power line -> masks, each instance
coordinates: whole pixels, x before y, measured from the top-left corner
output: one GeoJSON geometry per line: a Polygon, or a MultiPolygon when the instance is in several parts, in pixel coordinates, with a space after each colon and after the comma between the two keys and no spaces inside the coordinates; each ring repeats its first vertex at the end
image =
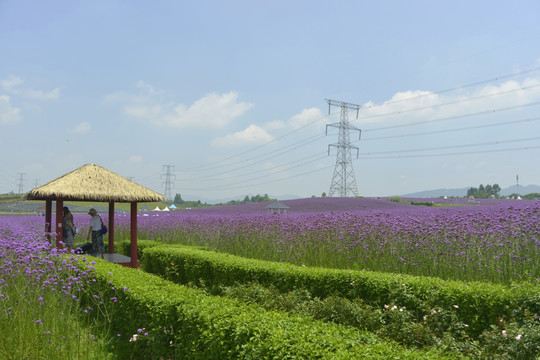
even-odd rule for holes
{"type": "MultiPolygon", "coordinates": [[[[474,97],[437,104],[396,111],[381,114],[377,114],[365,116],[362,116],[361,119],[362,120],[387,116],[392,115],[400,114],[422,110],[424,110],[436,107],[440,107],[458,104],[460,103],[474,101],[496,96],[503,95],[511,93],[540,87],[540,84],[522,87],[515,89],[493,93],[474,97]]],[[[385,128],[372,129],[371,131],[379,130],[393,127],[383,127],[385,128]]]]}
{"type": "Polygon", "coordinates": [[[253,152],[253,151],[266,146],[293,134],[303,129],[316,123],[329,116],[330,114],[323,116],[289,132],[260,145],[258,145],[247,150],[236,154],[229,157],[204,164],[190,168],[186,168],[181,170],[186,172],[196,170],[203,168],[210,167],[215,168],[214,165],[219,164],[220,167],[227,166],[222,164],[229,160],[234,159],[246,154],[253,152]]]}
{"type": "MultiPolygon", "coordinates": [[[[459,90],[465,89],[471,87],[498,81],[505,79],[516,77],[535,72],[540,71],[540,67],[535,67],[530,69],[524,70],[510,74],[499,76],[492,78],[469,83],[467,84],[455,86],[448,88],[440,90],[434,91],[430,91],[426,94],[416,95],[412,97],[401,99],[395,100],[391,100],[384,103],[384,105],[389,105],[398,103],[406,101],[414,100],[429,96],[436,95],[459,90]]],[[[364,105],[363,108],[366,109],[376,107],[376,105],[364,105]]]]}
{"type": "MultiPolygon", "coordinates": [[[[451,129],[437,130],[426,132],[404,134],[389,136],[378,137],[370,138],[364,138],[363,141],[367,141],[387,139],[408,137],[426,135],[431,135],[435,134],[453,132],[469,130],[500,126],[514,124],[537,121],[540,120],[540,117],[532,117],[534,118],[529,118],[518,120],[507,121],[495,123],[480,125],[466,127],[456,128],[451,129]]],[[[475,115],[471,114],[470,117],[475,115]]]]}
{"type": "Polygon", "coordinates": [[[501,111],[505,111],[519,109],[530,106],[540,105],[540,101],[525,104],[494,109],[459,115],[450,116],[441,118],[402,124],[388,126],[364,130],[364,132],[371,132],[405,127],[425,124],[429,124],[439,122],[475,116],[490,114],[501,111]]]}
{"type": "MultiPolygon", "coordinates": [[[[434,154],[411,155],[397,156],[364,157],[357,158],[363,160],[388,159],[419,158],[434,157],[457,156],[502,152],[524,151],[540,149],[540,146],[526,146],[528,147],[523,147],[499,149],[486,150],[461,152],[434,154]]],[[[239,184],[199,188],[187,188],[184,190],[195,191],[215,191],[239,189],[256,186],[269,184],[283,181],[302,176],[329,169],[333,167],[333,165],[322,167],[301,173],[262,182],[248,183],[242,183],[240,187],[239,184]]]]}
{"type": "Polygon", "coordinates": [[[481,154],[488,153],[505,152],[518,151],[529,150],[540,149],[540,145],[538,146],[530,146],[515,148],[495,149],[474,151],[449,153],[433,154],[410,155],[398,156],[391,156],[369,157],[359,157],[359,159],[366,160],[371,159],[369,160],[380,159],[393,159],[414,158],[437,157],[451,156],[466,155],[481,154]]]}
{"type": "Polygon", "coordinates": [[[456,145],[440,147],[436,147],[415,149],[399,150],[391,151],[375,152],[363,153],[360,155],[368,155],[389,154],[394,153],[417,152],[430,151],[451,149],[471,147],[483,146],[504,144],[508,143],[521,142],[527,141],[540,140],[540,137],[529,137],[531,138],[526,138],[506,140],[501,140],[497,141],[487,142],[468,144],[456,145]]]}

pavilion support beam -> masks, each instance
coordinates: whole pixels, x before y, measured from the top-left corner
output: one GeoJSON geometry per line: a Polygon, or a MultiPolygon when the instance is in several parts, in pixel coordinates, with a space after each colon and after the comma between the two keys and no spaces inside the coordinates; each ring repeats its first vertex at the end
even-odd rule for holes
{"type": "Polygon", "coordinates": [[[131,227],[130,231],[131,235],[131,247],[130,251],[131,259],[131,267],[135,268],[138,267],[137,252],[137,202],[131,202],[130,215],[130,219],[131,227]]]}
{"type": "Polygon", "coordinates": [[[55,229],[56,235],[56,246],[59,250],[63,248],[63,243],[62,245],[63,239],[63,199],[61,198],[57,198],[56,201],[56,231],[55,229]]]}
{"type": "Polygon", "coordinates": [[[51,243],[51,230],[52,210],[52,200],[50,199],[46,199],[45,218],[45,231],[47,240],[51,243]]]}
{"type": "Polygon", "coordinates": [[[110,201],[109,204],[109,214],[108,235],[108,250],[109,254],[113,254],[114,252],[114,207],[115,209],[114,201],[110,201]]]}

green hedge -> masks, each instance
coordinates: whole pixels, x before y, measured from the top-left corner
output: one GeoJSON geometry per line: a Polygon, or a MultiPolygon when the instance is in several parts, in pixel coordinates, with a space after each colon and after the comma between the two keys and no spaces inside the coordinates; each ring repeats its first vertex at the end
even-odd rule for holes
{"type": "MultiPolygon", "coordinates": [[[[137,259],[140,261],[142,258],[145,249],[157,246],[165,245],[163,243],[151,240],[137,240],[137,259]]],[[[115,252],[127,256],[131,256],[131,240],[122,240],[115,242],[115,252]]]]}
{"type": "Polygon", "coordinates": [[[512,287],[496,284],[474,282],[468,283],[431,278],[375,272],[300,267],[295,265],[244,258],[232,255],[187,247],[162,246],[150,248],[144,251],[143,269],[180,284],[192,283],[209,287],[223,285],[228,286],[253,281],[265,285],[272,285],[284,292],[299,288],[305,288],[314,296],[324,298],[330,295],[337,295],[350,299],[360,298],[370,304],[381,307],[387,304],[397,304],[415,312],[419,318],[432,309],[458,307],[457,313],[460,319],[470,327],[470,333],[476,336],[497,322],[500,317],[510,318],[523,315],[525,308],[533,313],[538,311],[540,300],[538,287],[525,285],[512,287]]]}
{"type": "MultiPolygon", "coordinates": [[[[112,264],[100,259],[94,259],[92,263],[80,262],[81,268],[92,268],[102,299],[115,299],[113,305],[108,308],[108,321],[113,331],[119,334],[118,340],[133,347],[132,351],[138,358],[151,359],[171,358],[180,359],[412,359],[444,359],[457,358],[434,350],[424,351],[406,349],[392,342],[381,340],[372,334],[343,326],[315,321],[306,317],[265,310],[257,306],[247,305],[232,299],[208,296],[198,290],[179,285],[139,270],[112,264]],[[140,334],[135,342],[127,342],[133,334],[140,334]]],[[[93,297],[95,292],[87,289],[86,296],[93,297]]]]}

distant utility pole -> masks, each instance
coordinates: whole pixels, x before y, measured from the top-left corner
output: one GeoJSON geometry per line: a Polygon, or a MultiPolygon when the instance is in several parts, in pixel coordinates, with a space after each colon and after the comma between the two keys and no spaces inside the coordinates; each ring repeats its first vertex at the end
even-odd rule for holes
{"type": "Polygon", "coordinates": [[[24,185],[24,175],[25,177],[26,173],[18,173],[18,192],[19,194],[23,193],[24,185]]]}
{"type": "Polygon", "coordinates": [[[516,194],[520,195],[519,194],[519,177],[517,173],[516,175],[516,194]]]}
{"type": "Polygon", "coordinates": [[[358,196],[356,181],[352,164],[351,149],[357,149],[357,158],[360,150],[350,144],[350,131],[355,130],[359,132],[359,141],[361,134],[361,130],[350,124],[348,120],[348,109],[357,111],[357,118],[361,105],[326,99],[329,106],[329,114],[331,106],[339,106],[341,109],[340,122],[326,125],[326,136],[329,126],[339,128],[338,143],[328,145],[328,154],[330,154],[330,147],[333,146],[337,148],[336,162],[329,193],[330,198],[336,194],[341,197],[346,197],[350,195],[354,196],[358,196]]]}
{"type": "Polygon", "coordinates": [[[170,172],[175,170],[174,169],[174,165],[163,165],[163,170],[167,172],[166,173],[161,175],[162,177],[165,176],[165,182],[163,182],[163,185],[165,185],[165,189],[164,194],[165,195],[167,199],[172,199],[171,191],[171,187],[175,185],[173,184],[172,183],[171,178],[177,179],[175,175],[170,172]]]}

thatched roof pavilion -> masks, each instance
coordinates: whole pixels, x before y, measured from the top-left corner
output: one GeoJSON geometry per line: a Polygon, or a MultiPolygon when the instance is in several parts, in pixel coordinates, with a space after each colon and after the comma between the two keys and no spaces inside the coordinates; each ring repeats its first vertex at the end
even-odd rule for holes
{"type": "Polygon", "coordinates": [[[63,204],[65,200],[70,201],[109,202],[109,221],[108,225],[109,247],[109,254],[114,254],[114,202],[130,203],[131,235],[131,258],[130,263],[126,264],[134,267],[138,266],[137,255],[137,202],[152,202],[163,201],[167,198],[162,195],[95,164],[88,164],[32,190],[25,195],[26,200],[46,200],[46,232],[51,233],[52,201],[56,201],[56,232],[57,246],[61,247],[62,234],[63,204]]]}

